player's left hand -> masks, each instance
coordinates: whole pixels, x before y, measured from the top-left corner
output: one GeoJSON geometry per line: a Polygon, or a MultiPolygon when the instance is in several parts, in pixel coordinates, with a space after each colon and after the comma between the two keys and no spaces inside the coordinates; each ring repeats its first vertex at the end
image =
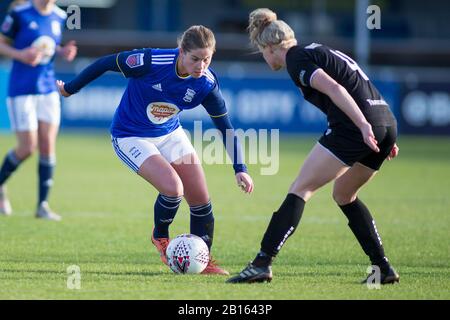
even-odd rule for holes
{"type": "Polygon", "coordinates": [[[253,191],[254,187],[254,185],[252,179],[249,174],[248,174],[244,172],[241,172],[237,173],[235,177],[236,177],[237,185],[246,193],[250,193],[253,191]]]}
{"type": "Polygon", "coordinates": [[[59,93],[64,97],[68,97],[72,95],[70,94],[65,90],[64,85],[65,83],[61,80],[57,80],[56,83],[59,93]]]}
{"type": "Polygon", "coordinates": [[[64,46],[60,48],[58,53],[67,61],[69,62],[73,61],[77,54],[78,49],[74,40],[73,40],[71,41],[70,41],[64,46]]]}
{"type": "Polygon", "coordinates": [[[394,144],[393,148],[392,148],[390,153],[387,157],[387,160],[391,160],[397,156],[399,152],[399,146],[398,148],[397,144],[394,144]]]}

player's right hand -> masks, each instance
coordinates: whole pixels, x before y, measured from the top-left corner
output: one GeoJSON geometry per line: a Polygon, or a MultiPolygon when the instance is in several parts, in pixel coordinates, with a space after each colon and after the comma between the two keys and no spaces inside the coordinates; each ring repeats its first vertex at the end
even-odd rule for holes
{"type": "Polygon", "coordinates": [[[32,47],[28,47],[23,49],[18,52],[18,55],[17,60],[21,61],[22,63],[30,65],[34,67],[35,66],[39,64],[43,57],[43,53],[39,50],[36,48],[32,47]]]}
{"type": "Polygon", "coordinates": [[[369,122],[366,122],[362,124],[360,128],[364,141],[373,151],[377,152],[381,151],[380,150],[378,146],[378,143],[373,132],[372,127],[369,122]]]}
{"type": "Polygon", "coordinates": [[[238,186],[246,193],[252,193],[254,188],[254,184],[252,179],[249,174],[248,174],[244,172],[240,172],[235,175],[237,183],[238,186]]]}
{"type": "Polygon", "coordinates": [[[68,97],[72,95],[70,94],[64,89],[64,85],[65,83],[61,80],[57,80],[56,83],[59,93],[64,97],[68,97]]]}

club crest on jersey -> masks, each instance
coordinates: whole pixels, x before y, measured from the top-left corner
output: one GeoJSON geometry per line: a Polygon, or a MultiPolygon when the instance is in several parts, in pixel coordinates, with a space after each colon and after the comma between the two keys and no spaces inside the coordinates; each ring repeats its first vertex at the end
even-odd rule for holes
{"type": "Polygon", "coordinates": [[[155,124],[162,124],[166,122],[172,118],[180,112],[180,109],[175,105],[170,103],[164,102],[153,102],[148,105],[147,110],[147,115],[150,121],[155,124]]]}
{"type": "Polygon", "coordinates": [[[136,53],[138,54],[133,54],[127,57],[126,62],[127,66],[131,68],[135,68],[143,65],[144,63],[144,53],[136,53]]]}
{"type": "Polygon", "coordinates": [[[189,103],[193,101],[194,95],[197,93],[193,90],[188,88],[183,99],[184,101],[189,103]]]}

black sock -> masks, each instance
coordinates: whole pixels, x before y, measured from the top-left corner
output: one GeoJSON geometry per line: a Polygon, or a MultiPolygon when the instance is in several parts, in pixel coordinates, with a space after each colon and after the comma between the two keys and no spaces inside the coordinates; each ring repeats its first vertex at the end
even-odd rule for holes
{"type": "Polygon", "coordinates": [[[274,258],[274,257],[271,256],[262,251],[260,251],[256,256],[254,260],[252,261],[252,265],[256,266],[257,267],[266,267],[271,265],[274,258]]]}
{"type": "Polygon", "coordinates": [[[389,266],[388,261],[385,255],[381,239],[377,231],[375,223],[368,209],[357,197],[354,202],[341,206],[340,207],[343,212],[349,220],[349,226],[360,244],[365,253],[369,256],[372,265],[378,265],[383,273],[389,266]]]}
{"type": "Polygon", "coordinates": [[[4,161],[0,169],[0,186],[4,184],[5,182],[18,167],[22,161],[17,158],[13,149],[7,153],[7,154],[4,159],[4,161]]]}
{"type": "Polygon", "coordinates": [[[212,208],[211,201],[209,201],[205,204],[190,207],[190,211],[191,215],[190,220],[190,233],[199,236],[205,241],[210,251],[212,246],[213,241],[214,227],[214,217],[212,208]]]}
{"type": "Polygon", "coordinates": [[[261,252],[271,257],[275,257],[289,236],[293,234],[299,223],[304,209],[305,201],[301,198],[294,194],[289,193],[281,206],[277,212],[274,212],[271,220],[261,243],[261,252]]]}
{"type": "Polygon", "coordinates": [[[38,171],[39,181],[38,188],[39,192],[38,207],[42,202],[47,201],[50,190],[53,184],[53,180],[54,170],[56,164],[56,160],[55,156],[40,156],[39,160],[38,171]]]}
{"type": "Polygon", "coordinates": [[[161,194],[159,194],[154,205],[154,227],[153,236],[156,238],[169,238],[169,227],[173,220],[176,215],[178,209],[182,200],[182,196],[168,196],[161,194]]]}

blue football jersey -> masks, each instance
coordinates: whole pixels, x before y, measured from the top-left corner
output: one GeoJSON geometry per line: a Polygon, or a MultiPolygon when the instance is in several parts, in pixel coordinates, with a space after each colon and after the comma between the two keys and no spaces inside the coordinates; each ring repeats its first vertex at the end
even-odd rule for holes
{"type": "Polygon", "coordinates": [[[131,136],[146,137],[156,137],[168,134],[180,126],[179,114],[182,110],[191,109],[201,104],[207,95],[219,87],[215,75],[208,67],[201,78],[194,78],[190,76],[184,77],[177,74],[176,64],[180,49],[148,49],[137,50],[119,53],[116,57],[117,65],[125,77],[129,78],[127,88],[115,113],[111,127],[111,133],[113,137],[127,137],[131,136]]]}
{"type": "Polygon", "coordinates": [[[29,3],[15,7],[6,17],[1,27],[2,34],[11,39],[15,48],[20,50],[32,46],[37,48],[43,52],[43,58],[39,65],[33,67],[18,61],[14,60],[10,76],[8,96],[12,97],[20,95],[39,94],[45,94],[56,90],[53,62],[56,48],[61,42],[61,35],[67,15],[64,11],[55,6],[51,14],[47,15],[41,15],[30,1],[29,3]]]}

